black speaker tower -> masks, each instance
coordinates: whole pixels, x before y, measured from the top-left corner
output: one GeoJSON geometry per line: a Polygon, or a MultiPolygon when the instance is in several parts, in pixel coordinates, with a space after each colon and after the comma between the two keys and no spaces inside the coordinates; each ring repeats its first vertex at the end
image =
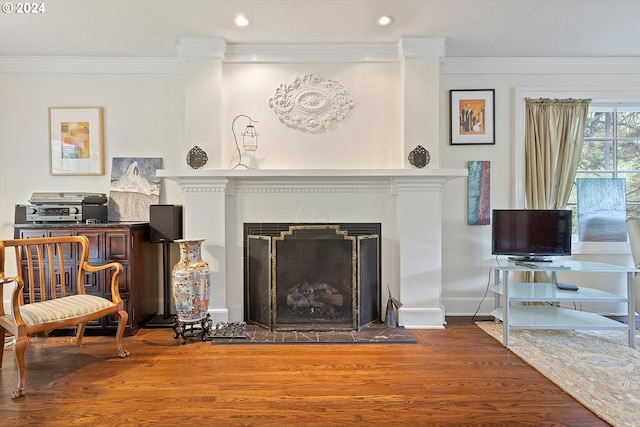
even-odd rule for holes
{"type": "Polygon", "coordinates": [[[171,242],[175,240],[182,239],[183,235],[183,223],[182,206],[178,205],[150,205],[150,241],[154,243],[171,242]]]}
{"type": "Polygon", "coordinates": [[[162,243],[163,259],[163,284],[164,312],[163,316],[159,316],[146,325],[150,327],[172,327],[174,315],[171,314],[172,309],[171,300],[171,285],[170,244],[175,240],[182,239],[183,235],[183,223],[182,206],[178,205],[150,205],[149,225],[150,229],[150,241],[153,243],[162,243]]]}

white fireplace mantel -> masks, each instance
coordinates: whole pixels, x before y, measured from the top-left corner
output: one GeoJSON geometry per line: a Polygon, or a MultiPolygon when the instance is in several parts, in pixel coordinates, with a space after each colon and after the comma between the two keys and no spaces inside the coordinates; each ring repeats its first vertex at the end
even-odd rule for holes
{"type": "Polygon", "coordinates": [[[173,179],[178,181],[201,177],[240,179],[251,179],[274,178],[289,180],[297,178],[342,178],[357,177],[375,179],[387,179],[397,177],[420,177],[452,179],[467,175],[467,169],[200,169],[168,170],[162,169],[157,171],[157,176],[173,179]]]}
{"type": "Polygon", "coordinates": [[[209,311],[214,321],[240,321],[244,319],[243,262],[243,224],[249,222],[329,222],[378,222],[382,224],[382,288],[390,287],[392,292],[403,304],[399,311],[398,323],[408,328],[443,328],[445,311],[442,304],[442,192],[449,180],[467,176],[467,169],[384,169],[254,170],[192,169],[188,170],[157,170],[157,176],[177,182],[183,194],[185,238],[204,238],[203,259],[209,263],[212,273],[212,286],[209,311]]]}

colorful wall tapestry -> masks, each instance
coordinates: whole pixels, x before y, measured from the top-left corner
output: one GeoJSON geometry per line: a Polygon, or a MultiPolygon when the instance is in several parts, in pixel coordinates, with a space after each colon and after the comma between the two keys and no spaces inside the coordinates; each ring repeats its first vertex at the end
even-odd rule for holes
{"type": "Polygon", "coordinates": [[[490,161],[468,161],[468,225],[485,225],[490,224],[490,161]]]}

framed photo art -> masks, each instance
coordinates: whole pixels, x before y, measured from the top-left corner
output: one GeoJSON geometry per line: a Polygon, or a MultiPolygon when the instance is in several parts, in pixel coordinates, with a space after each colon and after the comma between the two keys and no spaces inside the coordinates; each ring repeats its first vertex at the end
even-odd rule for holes
{"type": "Polygon", "coordinates": [[[50,175],[104,175],[103,145],[103,107],[49,107],[49,143],[50,175]]]}
{"type": "Polygon", "coordinates": [[[495,89],[470,89],[468,90],[450,90],[450,128],[451,136],[450,145],[468,145],[495,144],[495,106],[494,101],[495,89]]]}

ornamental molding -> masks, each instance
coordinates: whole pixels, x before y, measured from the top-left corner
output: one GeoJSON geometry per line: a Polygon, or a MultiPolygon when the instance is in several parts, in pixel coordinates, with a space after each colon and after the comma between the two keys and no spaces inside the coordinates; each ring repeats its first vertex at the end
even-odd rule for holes
{"type": "Polygon", "coordinates": [[[355,102],[343,85],[337,81],[324,78],[315,74],[303,74],[289,84],[282,84],[277,88],[273,97],[269,99],[269,105],[281,121],[290,127],[314,133],[325,130],[334,122],[338,122],[344,119],[349,111],[354,107],[355,102]]]}
{"type": "Polygon", "coordinates": [[[391,187],[389,183],[370,184],[364,183],[344,183],[340,184],[334,183],[319,183],[311,182],[304,184],[300,183],[296,184],[294,183],[286,184],[274,182],[272,183],[267,182],[262,184],[253,183],[241,184],[237,184],[234,188],[234,193],[277,193],[279,194],[288,193],[372,193],[387,194],[391,192],[391,187]]]}

